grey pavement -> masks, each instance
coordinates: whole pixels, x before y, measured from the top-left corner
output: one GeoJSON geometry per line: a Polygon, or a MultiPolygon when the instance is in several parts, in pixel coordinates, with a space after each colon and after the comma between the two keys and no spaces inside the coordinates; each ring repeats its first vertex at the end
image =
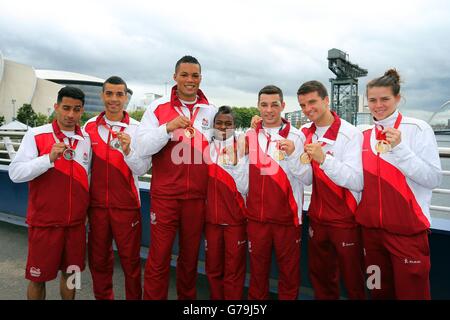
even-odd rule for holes
{"type": "MultiPolygon", "coordinates": [[[[27,227],[20,226],[0,221],[0,300],[21,300],[26,299],[26,293],[28,282],[24,277],[27,255],[27,227]]],[[[115,262],[113,279],[115,298],[120,300],[125,299],[124,278],[118,257],[115,251],[115,262]]],[[[92,279],[88,267],[81,274],[81,289],[76,291],[76,299],[81,300],[93,300],[92,279]]],[[[54,300],[60,299],[59,290],[59,276],[58,279],[48,282],[46,286],[47,299],[54,300]]],[[[209,295],[207,280],[204,275],[200,275],[197,284],[198,291],[197,295],[198,299],[208,299],[209,295]]],[[[169,299],[176,299],[175,269],[171,266],[171,277],[169,291],[169,299]]],[[[145,260],[142,260],[142,276],[144,270],[145,260]]]]}

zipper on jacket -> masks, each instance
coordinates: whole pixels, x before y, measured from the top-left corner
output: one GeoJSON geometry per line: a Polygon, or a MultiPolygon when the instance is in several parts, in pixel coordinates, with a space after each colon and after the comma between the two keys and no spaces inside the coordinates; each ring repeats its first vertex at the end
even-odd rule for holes
{"type": "Polygon", "coordinates": [[[319,195],[319,212],[318,219],[321,220],[322,213],[323,209],[323,204],[322,200],[323,201],[319,195]]]}
{"type": "Polygon", "coordinates": [[[72,159],[72,161],[70,161],[70,175],[69,182],[69,210],[68,225],[70,225],[71,218],[72,214],[72,190],[73,172],[73,161],[75,161],[75,159],[72,159]]]}
{"type": "MultiPolygon", "coordinates": [[[[110,150],[109,145],[111,136],[111,132],[109,131],[107,140],[106,161],[106,204],[105,202],[106,207],[109,207],[109,152],[110,150]]],[[[101,140],[101,137],[100,138],[101,140]]]]}
{"type": "Polygon", "coordinates": [[[190,187],[190,180],[189,182],[190,178],[189,180],[190,174],[190,164],[188,164],[187,167],[187,186],[186,199],[188,199],[188,196],[190,195],[188,195],[190,187]]]}
{"type": "MultiPolygon", "coordinates": [[[[317,198],[319,203],[318,214],[318,220],[321,220],[323,208],[323,201],[321,196],[319,195],[317,198]]],[[[313,182],[314,183],[316,184],[316,191],[317,189],[317,180],[319,179],[314,179],[313,182]]],[[[319,170],[321,169],[317,169],[315,170],[319,170]]],[[[314,175],[314,170],[313,173],[314,175]]]]}
{"type": "Polygon", "coordinates": [[[218,195],[217,190],[217,163],[216,163],[214,175],[214,189],[215,207],[215,215],[216,217],[215,222],[218,223],[218,203],[217,199],[218,195]]]}
{"type": "Polygon", "coordinates": [[[379,214],[380,226],[381,228],[383,223],[382,218],[382,205],[381,190],[381,186],[380,167],[380,155],[381,154],[377,153],[377,168],[378,186],[378,196],[379,214]]]}
{"type": "Polygon", "coordinates": [[[262,201],[261,202],[260,219],[261,223],[263,220],[263,211],[264,207],[263,203],[264,195],[265,177],[265,175],[263,175],[262,180],[262,188],[261,197],[262,201]]]}
{"type": "MultiPolygon", "coordinates": [[[[265,174],[262,176],[262,180],[261,199],[261,203],[260,218],[261,223],[263,220],[263,215],[264,203],[263,205],[264,197],[265,179],[266,175],[265,174]]],[[[268,157],[267,155],[270,143],[270,137],[268,140],[266,136],[267,141],[264,157],[266,161],[268,157]]]]}

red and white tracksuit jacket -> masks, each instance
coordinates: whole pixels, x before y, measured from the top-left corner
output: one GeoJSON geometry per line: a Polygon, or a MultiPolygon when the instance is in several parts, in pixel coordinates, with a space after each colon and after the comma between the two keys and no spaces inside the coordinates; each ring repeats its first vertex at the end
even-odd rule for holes
{"type": "Polygon", "coordinates": [[[314,123],[308,123],[301,128],[301,132],[305,135],[305,140],[314,143],[321,143],[325,158],[322,164],[312,161],[311,165],[307,165],[313,172],[311,201],[308,212],[310,220],[309,227],[308,255],[309,273],[314,290],[315,299],[340,299],[339,281],[342,276],[349,299],[364,299],[365,295],[363,267],[362,243],[359,229],[354,216],[363,186],[363,176],[361,156],[362,140],[362,132],[346,121],[338,117],[336,113],[332,111],[334,122],[327,128],[317,128],[314,123]]]}
{"type": "MultiPolygon", "coordinates": [[[[61,156],[54,163],[50,163],[49,154],[53,145],[59,143],[61,139],[57,137],[61,131],[55,119],[53,123],[34,128],[30,128],[25,135],[14,159],[9,166],[9,176],[13,182],[29,182],[29,198],[26,222],[29,226],[38,227],[61,227],[72,226],[85,223],[86,216],[89,203],[89,176],[91,153],[91,142],[88,135],[77,126],[75,134],[70,140],[76,145],[74,161],[66,160],[61,156]]],[[[63,140],[67,145],[71,144],[66,136],[63,140]]]]}
{"type": "Polygon", "coordinates": [[[279,224],[299,226],[302,221],[303,191],[303,185],[311,179],[311,172],[308,172],[307,166],[299,166],[299,160],[298,150],[303,149],[304,135],[298,130],[290,125],[291,124],[283,119],[284,127],[280,132],[269,137],[265,132],[261,124],[254,130],[247,131],[247,140],[249,144],[249,190],[247,200],[247,213],[248,219],[260,222],[270,222],[279,224]],[[288,139],[294,142],[296,151],[285,161],[277,161],[272,157],[277,148],[277,140],[288,139]],[[296,168],[295,172],[290,168],[296,168]]]}
{"type": "Polygon", "coordinates": [[[206,256],[205,265],[210,288],[210,299],[219,300],[225,299],[238,300],[243,298],[243,290],[245,281],[247,237],[246,232],[245,199],[248,189],[248,156],[241,158],[236,165],[224,164],[220,162],[219,155],[224,154],[224,150],[238,149],[237,139],[233,136],[225,141],[213,140],[210,145],[210,157],[212,162],[209,166],[209,173],[206,212],[205,237],[205,252],[206,256]]]}
{"type": "Polygon", "coordinates": [[[114,299],[112,279],[114,260],[112,249],[112,243],[113,237],[117,246],[125,277],[126,299],[142,299],[140,249],[141,243],[141,220],[138,176],[145,174],[151,166],[151,158],[141,159],[135,149],[135,132],[140,122],[133,119],[124,111],[123,121],[111,121],[107,119],[104,112],[88,121],[85,126],[85,130],[91,136],[93,156],[90,193],[91,197],[89,215],[89,239],[88,243],[89,259],[89,265],[93,279],[94,294],[97,299],[114,299]],[[130,153],[125,156],[121,150],[113,149],[110,145],[114,132],[126,132],[131,138],[130,153]]]}
{"type": "Polygon", "coordinates": [[[252,300],[269,299],[269,278],[272,250],[275,249],[277,263],[279,267],[278,296],[280,300],[297,299],[300,285],[300,260],[301,232],[303,197],[303,187],[302,178],[308,181],[306,165],[295,173],[289,168],[295,164],[300,166],[299,155],[295,158],[295,153],[284,159],[277,158],[279,140],[288,139],[294,142],[296,150],[303,148],[304,141],[301,132],[284,120],[281,128],[275,128],[263,129],[261,122],[255,130],[250,130],[246,136],[249,147],[249,190],[247,200],[247,212],[248,222],[247,227],[250,258],[250,282],[248,298],[252,300]]]}
{"type": "Polygon", "coordinates": [[[203,154],[210,141],[210,134],[209,130],[212,126],[217,107],[209,104],[203,92],[199,89],[197,102],[194,108],[200,108],[193,125],[195,129],[195,136],[192,140],[184,138],[184,129],[178,129],[169,135],[166,130],[166,124],[180,115],[174,107],[180,107],[184,115],[189,118],[189,110],[182,105],[176,94],[177,86],[173,86],[170,97],[164,97],[154,101],[148,108],[144,114],[137,132],[138,153],[143,157],[153,156],[153,164],[151,188],[151,196],[166,199],[205,199],[208,175],[207,165],[203,158],[203,154]]]}
{"type": "Polygon", "coordinates": [[[137,149],[141,157],[152,157],[153,166],[150,192],[151,196],[151,240],[148,259],[146,265],[144,287],[144,299],[167,299],[169,280],[172,245],[177,232],[179,236],[180,250],[177,262],[177,290],[179,299],[195,299],[198,256],[205,216],[205,203],[208,179],[208,148],[214,116],[217,110],[215,106],[210,105],[203,92],[199,90],[195,104],[190,108],[182,103],[177,96],[177,86],[173,86],[170,97],[164,97],[155,101],[147,108],[137,132],[137,149]],[[196,133],[192,139],[185,136],[185,130],[180,128],[169,134],[166,129],[166,124],[181,115],[190,118],[196,133]]]}
{"type": "MultiPolygon", "coordinates": [[[[380,228],[392,233],[407,235],[417,234],[430,228],[431,220],[429,209],[433,189],[439,186],[442,178],[441,167],[435,136],[430,126],[424,121],[403,116],[402,120],[398,129],[401,131],[401,143],[385,154],[376,155],[375,146],[376,142],[375,128],[364,131],[364,141],[362,155],[364,174],[364,188],[361,201],[356,212],[356,221],[367,228],[380,228]]],[[[374,125],[381,125],[385,127],[393,127],[398,115],[398,110],[393,115],[381,121],[376,121],[374,125]]]]}
{"type": "Polygon", "coordinates": [[[316,127],[314,123],[308,123],[301,127],[301,131],[305,136],[304,140],[312,133],[312,143],[322,143],[322,149],[325,154],[325,160],[321,165],[314,161],[306,167],[313,171],[313,189],[308,213],[310,218],[315,222],[331,226],[348,228],[357,226],[354,216],[363,186],[363,180],[361,154],[362,142],[362,134],[358,129],[346,121],[340,118],[333,112],[335,120],[323,137],[318,137],[316,133],[316,127]]]}
{"type": "Polygon", "coordinates": [[[248,157],[241,158],[236,166],[230,165],[224,165],[218,162],[218,150],[222,150],[227,147],[237,148],[236,138],[233,136],[225,141],[213,140],[210,146],[210,154],[212,162],[208,167],[208,171],[209,177],[208,182],[206,220],[207,223],[225,225],[237,225],[244,224],[246,220],[245,213],[245,198],[248,191],[248,180],[246,166],[248,166],[248,157]]]}
{"type": "MultiPolygon", "coordinates": [[[[402,116],[398,129],[401,133],[401,142],[388,153],[379,154],[375,151],[376,139],[375,128],[369,129],[363,132],[364,138],[362,155],[364,174],[364,188],[361,201],[356,212],[356,220],[363,226],[362,233],[365,254],[364,258],[366,266],[377,266],[381,272],[380,286],[372,288],[370,292],[373,299],[430,299],[429,271],[431,266],[427,231],[431,225],[431,219],[429,209],[432,193],[432,189],[440,185],[442,177],[440,161],[435,136],[430,126],[422,120],[402,116]]],[[[375,121],[375,125],[384,128],[394,127],[399,115],[397,110],[389,117],[380,121],[375,121]]]]}
{"type": "Polygon", "coordinates": [[[129,117],[128,113],[124,112],[124,117],[122,121],[111,121],[106,119],[104,111],[98,116],[90,119],[85,125],[85,130],[91,136],[93,154],[92,163],[91,196],[90,207],[105,208],[130,209],[139,209],[140,205],[139,184],[138,177],[145,174],[151,166],[151,157],[143,158],[139,157],[136,147],[135,135],[139,122],[129,117]],[[131,136],[131,150],[129,154],[125,155],[119,150],[115,150],[110,147],[109,142],[113,139],[110,132],[104,125],[116,132],[123,131],[131,136]]]}

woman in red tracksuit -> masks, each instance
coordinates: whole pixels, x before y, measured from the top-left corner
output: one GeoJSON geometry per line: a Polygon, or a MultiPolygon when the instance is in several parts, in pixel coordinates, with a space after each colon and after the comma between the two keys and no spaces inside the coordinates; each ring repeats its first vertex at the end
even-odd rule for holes
{"type": "Polygon", "coordinates": [[[239,300],[243,298],[243,292],[246,268],[246,250],[247,246],[245,208],[245,197],[248,187],[245,166],[247,157],[238,158],[238,145],[235,133],[235,120],[231,108],[227,106],[221,106],[214,118],[214,134],[210,146],[211,163],[208,168],[209,175],[208,184],[205,232],[206,272],[210,287],[210,299],[220,299],[239,300]]]}
{"type": "Polygon", "coordinates": [[[435,136],[430,126],[424,121],[403,116],[397,109],[400,98],[400,77],[396,70],[390,69],[382,76],[371,81],[367,85],[368,105],[375,122],[375,126],[363,132],[364,136],[362,154],[364,177],[364,186],[361,201],[356,212],[356,220],[362,227],[362,232],[366,266],[369,273],[368,286],[373,299],[430,299],[429,273],[430,269],[430,253],[428,241],[428,231],[431,225],[429,208],[433,188],[439,187],[442,177],[440,161],[435,136]]]}

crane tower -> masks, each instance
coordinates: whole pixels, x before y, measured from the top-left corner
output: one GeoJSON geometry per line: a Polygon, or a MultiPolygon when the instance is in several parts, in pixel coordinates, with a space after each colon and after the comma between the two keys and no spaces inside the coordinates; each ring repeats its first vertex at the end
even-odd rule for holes
{"type": "Polygon", "coordinates": [[[336,76],[336,78],[330,78],[331,86],[331,109],[337,112],[340,117],[357,126],[358,98],[358,78],[367,75],[368,71],[350,62],[348,54],[338,49],[334,48],[328,51],[328,67],[336,76]]]}

